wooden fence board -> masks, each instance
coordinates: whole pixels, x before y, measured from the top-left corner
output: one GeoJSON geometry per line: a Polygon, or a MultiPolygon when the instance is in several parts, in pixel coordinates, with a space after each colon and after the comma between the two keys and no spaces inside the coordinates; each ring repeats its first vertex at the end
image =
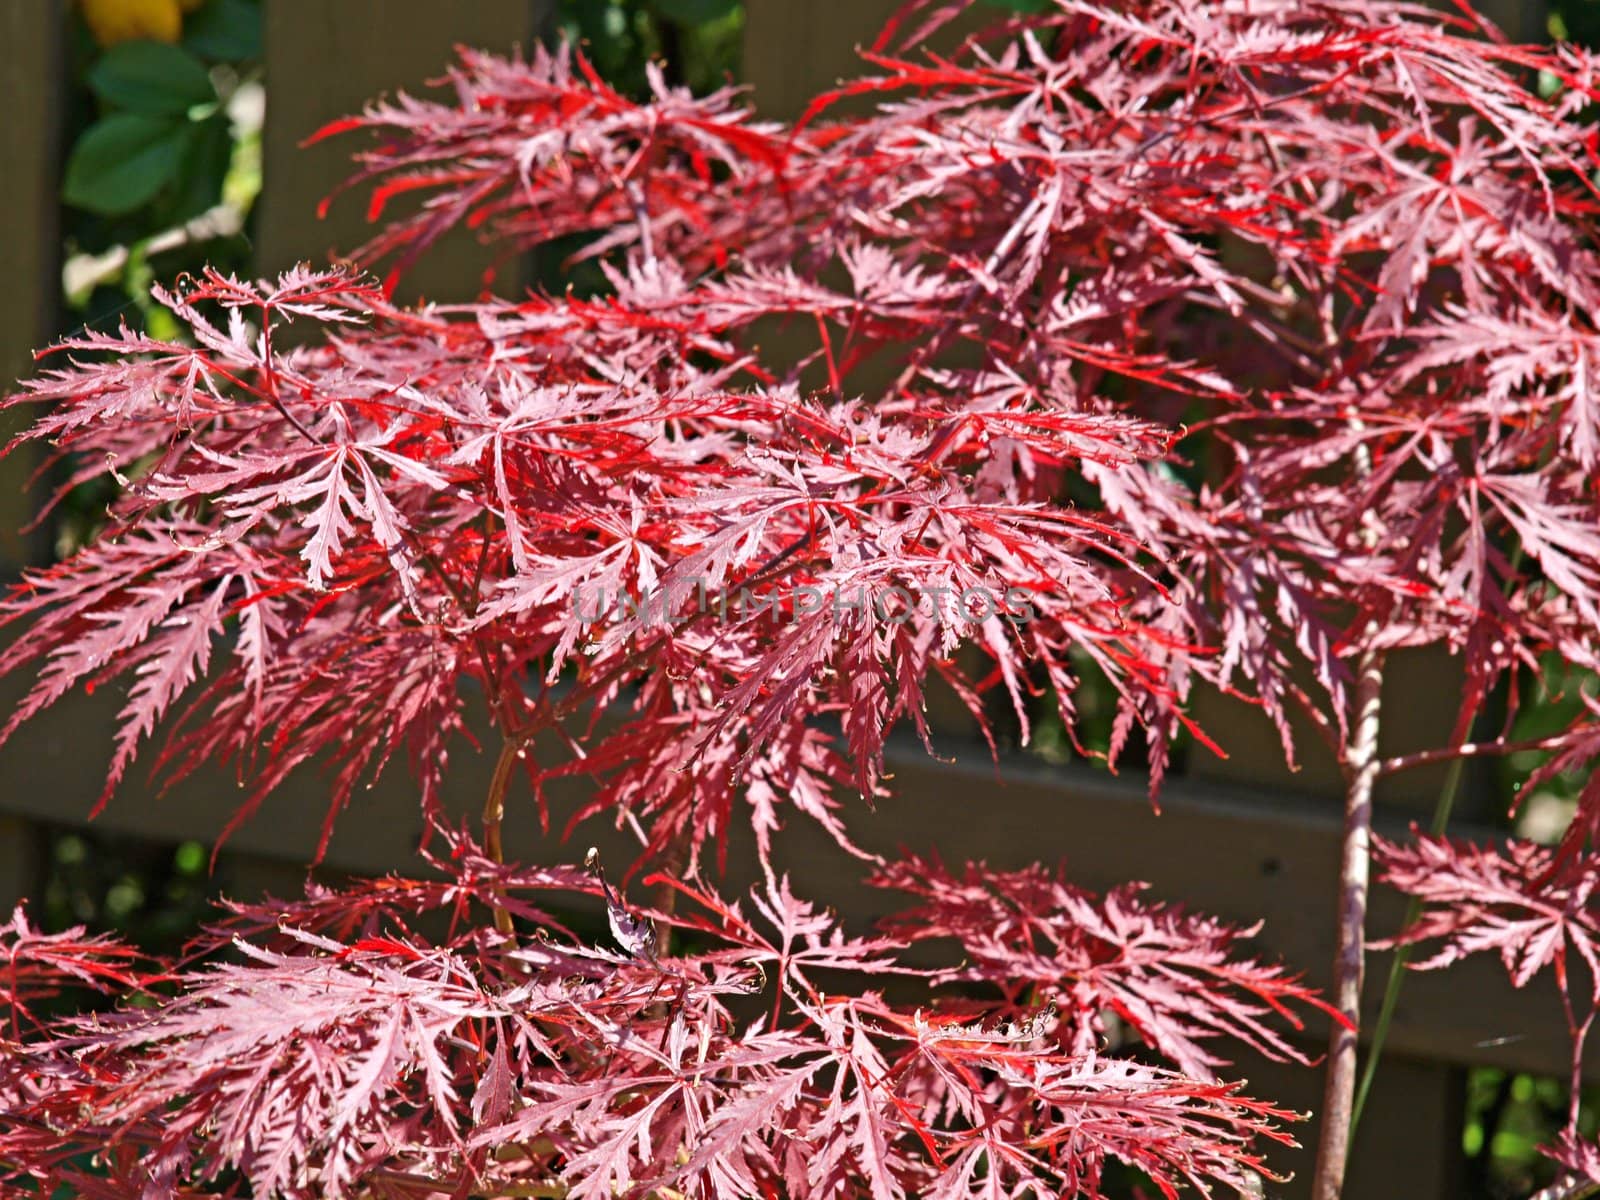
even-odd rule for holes
{"type": "MultiPolygon", "coordinates": [[[[300,143],[334,118],[360,111],[368,102],[401,89],[414,94],[432,94],[419,84],[442,77],[458,44],[504,53],[532,46],[548,7],[542,0],[475,0],[470,4],[440,3],[434,0],[267,0],[264,16],[268,107],[263,139],[263,185],[258,222],[257,270],[269,275],[301,261],[354,250],[371,234],[360,195],[348,195],[333,203],[326,221],[317,219],[317,206],[355,170],[350,156],[368,143],[362,135],[341,136],[304,148],[300,143]]],[[[470,233],[458,230],[445,238],[412,269],[398,296],[448,302],[469,300],[479,293],[483,274],[495,257],[470,233]]],[[[515,259],[499,273],[495,289],[502,294],[516,294],[524,281],[515,259]]]]}
{"type": "MultiPolygon", "coordinates": [[[[58,0],[0,0],[0,55],[5,60],[0,75],[0,164],[4,164],[4,185],[0,192],[0,355],[0,394],[10,393],[18,379],[33,374],[32,350],[46,343],[56,331],[59,312],[59,270],[60,256],[58,179],[63,6],[58,0]]],[[[0,572],[9,572],[37,557],[38,541],[21,532],[33,514],[33,501],[23,487],[38,458],[30,452],[20,452],[0,460],[0,572]]],[[[29,418],[25,410],[0,415],[0,444],[7,443],[29,418]]]]}
{"type": "Polygon", "coordinates": [[[40,848],[35,827],[30,822],[14,817],[0,815],[0,924],[9,919],[16,904],[33,895],[39,875],[38,853],[40,848]]]}
{"type": "Polygon", "coordinates": [[[791,119],[799,115],[815,95],[831,87],[837,80],[858,73],[861,65],[855,48],[869,46],[896,5],[892,0],[810,0],[806,3],[756,2],[747,4],[743,54],[745,76],[754,86],[754,103],[765,116],[791,119]]]}

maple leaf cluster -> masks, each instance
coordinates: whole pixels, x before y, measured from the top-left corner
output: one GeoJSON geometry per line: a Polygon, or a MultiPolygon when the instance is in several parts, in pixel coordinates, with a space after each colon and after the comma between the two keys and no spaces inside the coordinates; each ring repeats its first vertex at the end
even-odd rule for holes
{"type": "MultiPolygon", "coordinates": [[[[696,98],[655,76],[648,101],[618,95],[569,47],[517,61],[463,51],[451,104],[400,98],[329,128],[376,134],[359,158],[375,221],[396,194],[414,200],[360,255],[393,278],[453,226],[477,227],[513,253],[553,247],[604,272],[608,290],[408,308],[361,275],[303,267],[260,283],[209,272],[157,292],[187,336],[88,333],[66,340],[13,403],[43,406],[24,439],[50,442],[71,486],[109,473],[123,486],[96,538],[8,592],[0,670],[36,678],[0,739],[76,688],[127,688],[103,803],[148,742],[167,781],[222,762],[249,784],[230,831],[306,763],[332,765],[327,823],[398,754],[414,776],[431,832],[454,847],[432,880],[391,880],[235,910],[183,965],[117,981],[149,1002],[79,1021],[35,1023],[26,1005],[55,969],[111,981],[123,953],[70,935],[52,960],[20,915],[0,932],[14,970],[0,1173],[104,1196],[191,1189],[286,1194],[1099,1195],[1108,1157],[1139,1167],[1160,1187],[1246,1185],[1284,1114],[1214,1079],[1229,1039],[1285,1059],[1309,990],[1238,947],[1243,932],[1121,890],[1097,899],[1051,873],[876,860],[872,880],[918,899],[876,939],[851,939],[771,868],[772,839],[798,813],[851,851],[849,804],[886,794],[885,741],[902,724],[931,744],[924,703],[941,680],[989,733],[997,697],[1026,736],[1044,694],[1073,732],[1080,681],[1091,671],[1116,694],[1111,766],[1138,740],[1157,787],[1199,684],[1246,695],[1273,719],[1291,761],[1290,714],[1301,711],[1339,752],[1350,738],[1353,663],[1406,646],[1446,645],[1466,667],[1457,744],[1493,690],[1511,691],[1545,659],[1600,670],[1600,441],[1592,58],[1509,46],[1470,18],[1391,3],[1058,3],[932,53],[959,5],[911,4],[864,57],[868,70],[787,124],[757,119],[736,89],[696,98]],[[590,784],[580,813],[636,832],[659,899],[647,913],[576,868],[532,873],[499,861],[502,813],[575,776],[590,784]],[[472,707],[486,707],[500,753],[477,847],[446,820],[447,761],[469,744],[472,707]],[[749,918],[705,881],[745,822],[765,871],[749,918]],[[600,894],[622,954],[573,937],[548,911],[600,894]],[[905,954],[927,940],[953,941],[962,965],[911,973],[905,954]],[[1103,1057],[1113,1018],[1165,1065],[1103,1057]],[[903,982],[960,990],[923,1011],[884,997],[903,982]],[[414,929],[420,914],[449,915],[444,937],[414,929]],[[1549,102],[1526,87],[1540,71],[1560,85],[1549,102]]],[[[1490,862],[1444,842],[1393,853],[1390,877],[1415,894],[1490,862]]],[[[1414,935],[1489,947],[1464,883],[1414,935]]],[[[1542,747],[1563,772],[1600,752],[1600,722],[1592,710],[1542,747]]],[[[1590,783],[1557,866],[1586,871],[1600,783],[1590,783]]],[[[1518,867],[1496,878],[1536,909],[1548,878],[1518,867]]]]}
{"type": "Polygon", "coordinates": [[[1546,970],[1553,976],[1573,1049],[1567,1121],[1555,1144],[1544,1152],[1577,1179],[1600,1183],[1600,1147],[1578,1134],[1579,1108],[1586,1042],[1600,1003],[1600,855],[1586,853],[1564,862],[1565,847],[1554,849],[1512,840],[1499,849],[1423,835],[1406,844],[1380,842],[1379,855],[1385,882],[1420,902],[1419,916],[1390,941],[1390,945],[1424,948],[1428,955],[1413,964],[1419,970],[1438,970],[1472,954],[1496,954],[1515,987],[1524,987],[1546,970]]]}
{"type": "MultiPolygon", "coordinates": [[[[116,979],[151,1002],[92,1017],[47,1023],[9,1047],[0,1083],[9,1118],[0,1132],[0,1186],[24,1195],[45,1184],[103,1197],[233,1190],[243,1181],[259,1196],[483,1194],[612,1197],[619,1194],[956,1196],[1097,1195],[1109,1158],[1140,1168],[1170,1197],[1182,1183],[1246,1186],[1264,1167],[1257,1141],[1289,1142],[1278,1123],[1294,1115],[1241,1095],[1238,1086],[1151,1063],[1107,1057],[1089,1040],[1099,1009],[1140,991],[1139,968],[1052,974],[1041,959],[1029,990],[909,1009],[870,985],[922,974],[898,963],[908,943],[892,934],[855,938],[777,878],[752,894],[753,916],[709,890],[673,880],[675,911],[640,911],[578,870],[501,867],[459,839],[450,880],[376,880],[294,901],[236,904],[193,946],[176,995],[162,992],[162,977],[117,968],[116,979]],[[613,929],[670,925],[703,948],[677,956],[586,945],[532,903],[535,898],[604,890],[613,929]],[[504,904],[536,932],[520,942],[471,917],[504,904]],[[412,926],[447,913],[459,923],[443,945],[428,942],[412,926]]],[[[1281,1007],[1311,999],[1291,980],[1249,961],[1218,962],[1186,992],[1208,992],[1222,1010],[1248,1014],[1259,997],[1281,1007]]],[[[0,931],[0,947],[13,962],[119,961],[125,950],[72,933],[41,940],[19,917],[0,931]]],[[[1127,923],[1127,905],[1072,893],[1098,947],[1136,959],[1142,930],[1127,923]]],[[[1152,989],[1139,1013],[1159,1026],[1160,996],[1152,989]]],[[[1009,882],[974,866],[968,886],[1009,882]]],[[[959,926],[934,923],[929,936],[962,936],[959,926]]]]}

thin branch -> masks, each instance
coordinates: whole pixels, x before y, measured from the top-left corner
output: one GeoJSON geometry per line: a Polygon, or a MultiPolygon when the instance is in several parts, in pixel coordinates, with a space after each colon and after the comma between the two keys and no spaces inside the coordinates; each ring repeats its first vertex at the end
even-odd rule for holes
{"type": "Polygon", "coordinates": [[[560,1200],[568,1194],[568,1186],[558,1181],[508,1181],[489,1184],[478,1178],[449,1177],[436,1179],[424,1175],[387,1168],[379,1168],[368,1176],[372,1181],[393,1185],[393,1190],[439,1194],[450,1193],[459,1194],[468,1187],[473,1194],[489,1197],[530,1198],[537,1200],[560,1200]]]}
{"type": "MultiPolygon", "coordinates": [[[[508,736],[503,740],[491,779],[484,806],[482,817],[485,853],[495,864],[503,864],[504,858],[502,831],[504,812],[504,802],[516,764],[526,755],[526,747],[532,732],[516,736],[508,736]]],[[[494,923],[498,932],[509,935],[514,928],[510,913],[497,902],[494,907],[494,923]]],[[[494,894],[497,900],[504,894],[497,888],[494,894]]]]}
{"type": "Polygon", "coordinates": [[[636,180],[629,179],[622,186],[634,214],[639,233],[641,250],[646,264],[653,269],[657,264],[650,217],[643,192],[636,180]]]}
{"type": "Polygon", "coordinates": [[[1526,752],[1560,749],[1570,738],[1570,734],[1562,733],[1539,738],[1516,741],[1497,740],[1442,747],[1390,758],[1380,762],[1377,769],[1381,777],[1444,762],[1458,762],[1468,758],[1502,756],[1526,752]]]}
{"type": "Polygon", "coordinates": [[[261,331],[263,380],[268,400],[278,413],[306,440],[316,447],[324,445],[322,439],[317,436],[291,412],[280,396],[272,343],[272,311],[270,305],[262,303],[262,327],[261,331]]]}
{"type": "Polygon", "coordinates": [[[1563,951],[1558,953],[1555,963],[1557,980],[1561,985],[1563,1009],[1573,1049],[1569,1081],[1568,1112],[1565,1132],[1572,1137],[1579,1136],[1578,1124],[1582,1094],[1582,1079],[1584,1046],[1598,1010],[1593,1004],[1581,1022],[1577,1017],[1567,981],[1566,955],[1563,951]]]}

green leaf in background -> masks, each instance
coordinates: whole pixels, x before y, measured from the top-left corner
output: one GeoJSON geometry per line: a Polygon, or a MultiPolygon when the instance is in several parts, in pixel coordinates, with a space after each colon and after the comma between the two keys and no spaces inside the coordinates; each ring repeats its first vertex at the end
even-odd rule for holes
{"type": "Polygon", "coordinates": [[[231,160],[233,148],[232,132],[228,115],[220,111],[202,121],[193,123],[193,133],[177,174],[177,185],[170,196],[163,196],[158,216],[163,223],[179,225],[203,213],[221,202],[223,185],[231,160]]]}
{"type": "Polygon", "coordinates": [[[140,40],[118,43],[100,56],[87,71],[87,82],[96,95],[108,104],[132,113],[154,116],[182,116],[195,106],[215,102],[217,98],[206,67],[192,55],[177,47],[153,41],[140,40]]]}
{"type": "Polygon", "coordinates": [[[693,26],[711,23],[723,19],[740,6],[741,0],[654,0],[654,6],[662,16],[684,25],[693,26]]]}
{"type": "Polygon", "coordinates": [[[1042,13],[1053,7],[1053,0],[983,0],[989,7],[995,7],[1018,13],[1042,13]]]}
{"type": "Polygon", "coordinates": [[[70,204],[105,216],[131,212],[153,199],[179,172],[196,128],[186,118],[160,117],[119,112],[92,124],[74,145],[65,168],[62,197],[70,204]]]}
{"type": "Polygon", "coordinates": [[[248,0],[212,0],[185,20],[183,44],[188,50],[206,59],[221,62],[236,62],[259,59],[262,55],[261,10],[259,5],[248,0]]]}

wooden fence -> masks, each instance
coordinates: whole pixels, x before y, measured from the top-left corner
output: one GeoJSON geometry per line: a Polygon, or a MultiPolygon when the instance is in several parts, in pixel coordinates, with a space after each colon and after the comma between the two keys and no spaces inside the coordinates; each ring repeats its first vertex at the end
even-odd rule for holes
{"type": "MultiPolygon", "coordinates": [[[[935,847],[948,859],[983,858],[998,866],[1062,857],[1075,880],[1096,889],[1129,879],[1149,880],[1155,894],[1246,922],[1265,918],[1261,944],[1325,984],[1332,951],[1339,818],[1337,769],[1326,758],[1288,775],[1270,729],[1251,711],[1212,698],[1202,719],[1233,751],[1227,762],[1200,753],[1164,791],[1162,816],[1153,814],[1141,782],[1019,758],[994,766],[982,748],[944,739],[959,761],[941,765],[911,746],[895,754],[896,800],[854,818],[853,828],[867,848],[935,847]]],[[[360,240],[361,206],[353,200],[319,223],[314,204],[346,172],[343,147],[297,148],[304,135],[371,96],[435,76],[457,42],[499,50],[529,43],[542,29],[538,0],[264,0],[268,98],[255,266],[263,274],[360,240]]],[[[1409,980],[1356,1151],[1351,1199],[1458,1200],[1465,1068],[1479,1063],[1548,1075],[1565,1073],[1565,1035],[1554,989],[1512,990],[1496,965],[1482,962],[1409,980]]],[[[59,0],[0,0],[0,162],[7,164],[0,216],[0,387],[29,370],[29,350],[57,334],[61,318],[57,227],[63,15],[59,0]]],[[[0,903],[30,891],[37,876],[37,823],[84,821],[109,753],[115,698],[99,695],[66,701],[36,721],[0,753],[0,903]]],[[[895,0],[749,0],[744,67],[764,111],[785,117],[852,67],[853,46],[868,39],[895,0]]],[[[304,771],[231,841],[234,889],[295,885],[324,811],[318,776],[304,771]]],[[[399,771],[354,802],[338,826],[327,862],[340,871],[379,872],[407,867],[419,834],[416,806],[399,771]]],[[[196,778],[159,799],[131,780],[98,823],[103,830],[171,841],[215,835],[230,813],[236,781],[219,773],[196,778]]],[[[1385,755],[1442,743],[1453,706],[1435,700],[1453,681],[1449,662],[1425,655],[1397,659],[1385,688],[1385,755]]],[[[798,822],[780,842],[782,862],[817,895],[862,924],[878,914],[883,899],[861,885],[859,870],[813,830],[798,822]]],[[[465,237],[432,253],[410,285],[433,299],[462,298],[476,290],[485,252],[465,237]]],[[[0,460],[0,567],[10,572],[42,551],[17,533],[28,515],[23,456],[0,460]]],[[[1320,1073],[1247,1060],[1239,1068],[1254,1093],[1305,1111],[1319,1105],[1320,1073]]],[[[1379,797],[1377,825],[1397,834],[1430,807],[1440,779],[1423,772],[1395,781],[1379,797]]],[[[532,860],[572,857],[573,848],[540,841],[529,813],[512,810],[507,852],[532,860]]],[[[463,811],[486,787],[489,763],[463,755],[450,784],[463,811]]],[[[1515,36],[1539,37],[1533,6],[1511,3],[1498,15],[1515,36]]],[[[1310,1156],[1289,1151],[1275,1161],[1301,1178],[1275,1195],[1303,1196],[1310,1156]]],[[[1377,932],[1398,926],[1400,902],[1379,894],[1371,922],[1377,932]]],[[[1457,832],[1493,836],[1467,827],[1492,799],[1481,786],[1457,832]]],[[[1376,1003],[1388,962],[1378,954],[1370,970],[1369,1001],[1376,1003]]],[[[0,684],[0,707],[10,709],[27,681],[0,684]]],[[[729,862],[749,861],[736,844],[729,862]]]]}

